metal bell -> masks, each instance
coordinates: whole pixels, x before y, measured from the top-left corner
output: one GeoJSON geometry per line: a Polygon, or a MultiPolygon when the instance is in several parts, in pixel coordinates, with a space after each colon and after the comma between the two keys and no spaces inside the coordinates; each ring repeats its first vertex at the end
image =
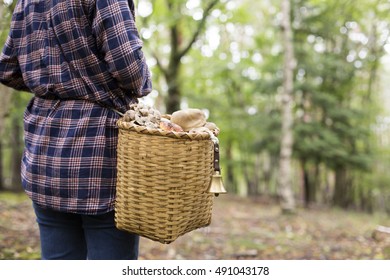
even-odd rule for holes
{"type": "Polygon", "coordinates": [[[219,194],[227,193],[226,189],[224,187],[222,179],[222,176],[221,176],[219,171],[215,171],[214,175],[213,173],[212,179],[210,183],[209,192],[214,194],[216,197],[220,195],[219,194]]]}

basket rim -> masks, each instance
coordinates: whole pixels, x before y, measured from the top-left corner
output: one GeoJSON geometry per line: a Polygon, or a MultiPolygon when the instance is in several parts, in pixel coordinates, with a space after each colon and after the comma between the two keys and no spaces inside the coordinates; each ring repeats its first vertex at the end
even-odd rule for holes
{"type": "Polygon", "coordinates": [[[150,127],[142,126],[137,124],[133,121],[129,122],[123,120],[123,118],[119,118],[121,119],[118,119],[117,124],[118,128],[121,129],[149,135],[162,136],[179,139],[202,140],[210,140],[211,136],[206,132],[200,133],[178,132],[172,131],[167,131],[160,129],[148,128],[150,127]]]}

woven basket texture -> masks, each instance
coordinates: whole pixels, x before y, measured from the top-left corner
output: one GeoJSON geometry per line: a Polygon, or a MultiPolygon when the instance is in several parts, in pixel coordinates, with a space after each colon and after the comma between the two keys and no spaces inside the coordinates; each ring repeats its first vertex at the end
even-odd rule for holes
{"type": "Polygon", "coordinates": [[[196,134],[168,132],[157,129],[151,129],[131,123],[120,120],[118,122],[119,131],[117,157],[117,190],[115,208],[115,219],[117,228],[166,244],[171,243],[182,235],[198,228],[208,226],[211,222],[211,215],[214,196],[208,190],[213,171],[213,144],[208,134],[196,134]]]}

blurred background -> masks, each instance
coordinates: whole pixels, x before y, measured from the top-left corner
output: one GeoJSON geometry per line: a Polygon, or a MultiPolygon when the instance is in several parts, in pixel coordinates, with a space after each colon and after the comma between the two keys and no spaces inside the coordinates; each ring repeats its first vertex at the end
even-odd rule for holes
{"type": "MultiPolygon", "coordinates": [[[[390,242],[379,245],[373,236],[376,230],[385,236],[390,233],[390,6],[389,0],[182,0],[136,0],[136,22],[144,44],[144,52],[153,75],[154,91],[141,101],[154,106],[162,112],[170,113],[181,108],[201,108],[220,128],[221,159],[223,180],[229,195],[216,199],[216,214],[231,213],[230,218],[250,223],[245,215],[254,215],[251,228],[267,226],[255,224],[263,217],[269,227],[277,218],[284,224],[270,228],[266,236],[255,241],[260,232],[244,239],[253,243],[226,243],[234,237],[226,237],[223,222],[217,215],[217,230],[196,232],[194,245],[204,244],[204,236],[225,236],[218,248],[208,254],[192,255],[193,258],[236,258],[239,251],[246,258],[390,258],[390,242]],[[323,214],[319,209],[327,209],[331,215],[323,218],[330,223],[340,218],[340,226],[351,232],[360,228],[361,232],[351,238],[369,249],[363,254],[345,251],[338,240],[336,250],[332,246],[300,255],[292,253],[288,249],[294,242],[276,250],[276,245],[271,243],[272,233],[281,228],[283,240],[291,240],[291,233],[309,234],[308,226],[320,222],[315,219],[323,214]],[[347,225],[359,213],[364,220],[347,225]],[[245,204],[249,209],[234,211],[245,204]],[[344,254],[334,255],[332,249],[344,254]],[[307,223],[303,228],[302,216],[307,223]],[[271,216],[262,217],[268,211],[271,216]]],[[[23,149],[23,111],[32,95],[0,87],[0,191],[20,191],[20,160],[23,149]]],[[[143,258],[157,258],[192,257],[174,247],[156,247],[146,248],[143,258]]],[[[11,14],[16,1],[4,0],[0,6],[1,18],[0,44],[3,44],[8,33],[11,14]]],[[[310,237],[309,244],[319,236],[310,237]]],[[[312,231],[327,227],[323,224],[312,231]]],[[[336,229],[331,227],[329,233],[336,229]]]]}

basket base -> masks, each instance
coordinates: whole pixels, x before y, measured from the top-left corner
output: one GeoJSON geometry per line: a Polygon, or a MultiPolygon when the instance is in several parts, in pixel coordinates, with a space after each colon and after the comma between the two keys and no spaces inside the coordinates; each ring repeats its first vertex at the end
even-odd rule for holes
{"type": "Polygon", "coordinates": [[[132,225],[125,224],[122,222],[116,222],[116,227],[120,230],[132,233],[156,242],[158,242],[164,244],[169,244],[173,242],[179,238],[180,237],[195,230],[209,226],[211,223],[211,217],[210,220],[202,226],[200,225],[195,226],[192,228],[188,228],[184,231],[179,233],[177,232],[171,232],[168,230],[162,233],[156,233],[150,232],[144,229],[140,228],[138,230],[133,227],[132,225]]]}

